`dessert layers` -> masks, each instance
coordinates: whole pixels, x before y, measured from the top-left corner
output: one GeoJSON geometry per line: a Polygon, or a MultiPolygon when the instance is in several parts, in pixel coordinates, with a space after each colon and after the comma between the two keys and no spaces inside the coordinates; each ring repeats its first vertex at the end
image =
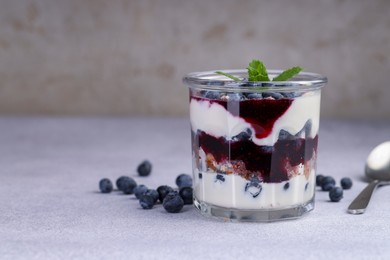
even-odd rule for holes
{"type": "Polygon", "coordinates": [[[286,207],[307,202],[313,198],[314,194],[315,165],[318,139],[320,96],[320,91],[313,91],[291,98],[276,98],[228,99],[208,98],[192,95],[190,102],[190,110],[192,134],[194,174],[195,199],[218,206],[234,208],[254,209],[286,207]]]}

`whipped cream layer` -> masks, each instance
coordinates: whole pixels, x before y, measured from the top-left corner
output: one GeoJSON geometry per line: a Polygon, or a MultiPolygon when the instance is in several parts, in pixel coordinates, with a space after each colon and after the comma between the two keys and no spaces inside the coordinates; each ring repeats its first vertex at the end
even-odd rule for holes
{"type": "MultiPolygon", "coordinates": [[[[235,116],[218,103],[213,102],[207,99],[194,99],[192,98],[190,102],[190,117],[192,130],[196,133],[199,129],[215,137],[223,137],[228,140],[242,132],[245,132],[248,128],[255,132],[251,124],[239,116],[235,116]]],[[[309,136],[313,137],[317,135],[319,126],[320,100],[320,91],[313,91],[305,94],[299,97],[294,98],[290,106],[285,113],[276,120],[269,135],[263,138],[258,138],[253,134],[252,141],[257,145],[263,145],[272,146],[278,140],[279,132],[283,129],[293,135],[297,134],[304,126],[309,119],[312,124],[309,136]]],[[[253,111],[253,113],[262,113],[262,111],[253,111]]]]}
{"type": "Polygon", "coordinates": [[[313,169],[308,179],[303,175],[296,176],[287,181],[279,183],[260,183],[258,187],[253,187],[245,189],[250,182],[235,174],[223,175],[224,182],[217,178],[217,174],[205,172],[194,172],[194,194],[197,200],[221,207],[241,209],[274,209],[294,206],[304,204],[314,198],[315,186],[315,170],[313,169]]]}

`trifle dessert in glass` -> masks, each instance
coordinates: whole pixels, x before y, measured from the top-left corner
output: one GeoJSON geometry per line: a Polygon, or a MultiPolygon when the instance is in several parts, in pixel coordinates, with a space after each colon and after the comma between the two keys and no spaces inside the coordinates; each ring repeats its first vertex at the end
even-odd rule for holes
{"type": "MultiPolygon", "coordinates": [[[[321,88],[326,84],[327,78],[317,74],[302,72],[287,81],[272,81],[256,82],[247,80],[247,70],[231,70],[226,72],[241,80],[235,81],[214,71],[191,73],[184,77],[183,81],[190,89],[190,119],[191,125],[194,192],[194,204],[202,214],[237,221],[272,221],[300,217],[314,208],[315,183],[318,139],[321,88]]],[[[271,80],[283,71],[267,71],[271,80]]]]}

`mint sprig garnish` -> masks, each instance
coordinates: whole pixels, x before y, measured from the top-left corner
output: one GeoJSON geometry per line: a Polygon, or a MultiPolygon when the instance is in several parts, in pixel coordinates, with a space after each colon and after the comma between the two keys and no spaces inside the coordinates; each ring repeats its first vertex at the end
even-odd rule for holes
{"type": "Polygon", "coordinates": [[[270,81],[265,65],[259,60],[252,60],[247,68],[248,72],[248,80],[251,81],[270,81]]]}
{"type": "Polygon", "coordinates": [[[287,69],[280,74],[274,78],[273,79],[272,81],[285,81],[293,77],[303,70],[303,68],[302,68],[298,66],[287,69]]]}
{"type": "Polygon", "coordinates": [[[240,81],[240,79],[230,74],[220,71],[217,71],[214,73],[219,74],[225,76],[235,81],[240,81]]]}
{"type": "MultiPolygon", "coordinates": [[[[266,68],[263,62],[259,60],[252,60],[249,64],[247,68],[248,72],[248,81],[261,81],[266,82],[270,81],[266,68]]],[[[288,80],[298,74],[303,70],[300,66],[295,66],[284,71],[280,74],[271,80],[274,81],[284,81],[288,80]]],[[[217,71],[214,73],[219,74],[225,76],[235,81],[240,81],[242,80],[238,78],[231,74],[220,71],[217,71]]]]}

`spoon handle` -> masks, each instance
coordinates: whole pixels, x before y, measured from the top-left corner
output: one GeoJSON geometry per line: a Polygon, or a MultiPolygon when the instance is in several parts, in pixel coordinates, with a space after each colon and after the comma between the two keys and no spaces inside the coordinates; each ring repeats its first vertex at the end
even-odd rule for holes
{"type": "Polygon", "coordinates": [[[372,194],[380,182],[378,180],[374,180],[361,192],[349,206],[348,209],[348,213],[353,214],[362,214],[365,212],[366,208],[368,205],[372,194]]]}

